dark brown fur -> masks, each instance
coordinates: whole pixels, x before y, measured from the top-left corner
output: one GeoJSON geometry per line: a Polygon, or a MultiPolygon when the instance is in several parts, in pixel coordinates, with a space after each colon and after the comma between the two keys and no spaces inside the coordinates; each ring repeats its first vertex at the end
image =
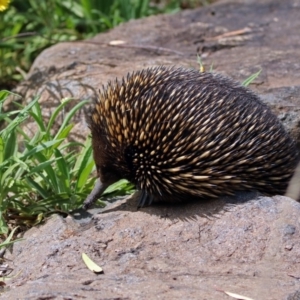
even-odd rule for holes
{"type": "MultiPolygon", "coordinates": [[[[122,82],[110,83],[101,93],[91,113],[90,124],[95,162],[101,182],[108,184],[125,177],[144,192],[139,205],[162,200],[174,201],[178,200],[185,201],[192,197],[203,198],[210,198],[233,193],[238,190],[255,190],[268,195],[283,194],[294,171],[298,158],[295,144],[286,132],[277,118],[266,105],[262,103],[256,95],[248,89],[229,79],[213,73],[200,73],[196,70],[177,68],[158,67],[140,71],[127,76],[122,82]]],[[[85,208],[95,201],[94,198],[85,201],[85,208]]]]}

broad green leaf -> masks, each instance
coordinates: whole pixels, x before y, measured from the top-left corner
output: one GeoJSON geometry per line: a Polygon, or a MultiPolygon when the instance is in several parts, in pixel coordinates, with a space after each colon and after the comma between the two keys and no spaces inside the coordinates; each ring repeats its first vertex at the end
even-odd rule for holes
{"type": "Polygon", "coordinates": [[[60,178],[58,181],[58,183],[60,187],[60,192],[65,192],[69,191],[70,183],[70,171],[66,162],[63,156],[58,149],[54,149],[54,151],[56,159],[56,163],[58,170],[56,171],[61,173],[60,178]]]}
{"type": "Polygon", "coordinates": [[[79,175],[76,184],[76,191],[81,191],[89,177],[95,165],[92,153],[91,140],[92,139],[88,138],[76,162],[74,169],[77,170],[78,167],[78,173],[79,175]]]}
{"type": "Polygon", "coordinates": [[[1,132],[1,134],[4,140],[7,140],[9,135],[14,131],[17,126],[18,126],[28,118],[28,115],[24,113],[23,115],[19,114],[18,117],[17,117],[6,126],[1,132]]]}
{"type": "Polygon", "coordinates": [[[47,149],[58,143],[59,143],[63,140],[53,140],[51,141],[45,142],[41,144],[36,146],[37,147],[33,147],[28,144],[25,146],[29,149],[28,151],[19,158],[24,160],[31,156],[35,155],[37,153],[47,149]]]}
{"type": "Polygon", "coordinates": [[[70,124],[68,125],[67,125],[64,129],[60,131],[58,135],[56,135],[55,139],[65,139],[67,137],[74,126],[74,124],[70,124]]]}
{"type": "Polygon", "coordinates": [[[108,187],[103,194],[104,195],[112,193],[116,191],[118,191],[122,190],[127,187],[127,186],[129,183],[126,179],[122,179],[113,184],[108,187]]]}
{"type": "Polygon", "coordinates": [[[26,177],[25,179],[27,183],[41,195],[41,197],[46,198],[50,197],[49,196],[49,194],[47,190],[45,189],[31,178],[30,177],[26,177]]]}
{"type": "Polygon", "coordinates": [[[17,138],[15,130],[12,130],[8,136],[6,136],[4,144],[4,158],[2,159],[6,160],[12,157],[16,154],[17,150],[17,142],[16,140],[17,138]]]}
{"type": "MultiPolygon", "coordinates": [[[[45,165],[44,168],[44,172],[46,176],[44,176],[42,175],[44,174],[39,173],[40,177],[41,175],[47,183],[48,184],[53,188],[56,193],[60,192],[59,184],[58,181],[59,179],[57,175],[52,166],[53,165],[45,165]]],[[[43,163],[47,161],[47,157],[46,157],[40,152],[38,152],[33,155],[33,158],[37,159],[40,162],[38,163],[43,163]]]]}
{"type": "MultiPolygon", "coordinates": [[[[11,165],[7,165],[9,166],[5,168],[5,170],[2,175],[1,180],[1,187],[3,188],[7,183],[6,179],[9,178],[11,183],[11,180],[16,179],[16,177],[11,175],[14,174],[16,168],[17,170],[20,166],[20,164],[17,160],[17,162],[11,165]]],[[[23,163],[25,169],[27,167],[26,163],[23,163]]]]}
{"type": "Polygon", "coordinates": [[[10,95],[18,97],[19,97],[21,96],[17,94],[6,90],[1,90],[0,93],[0,103],[6,100],[6,98],[10,95]]]}
{"type": "Polygon", "coordinates": [[[43,132],[45,131],[45,126],[43,121],[43,117],[36,114],[32,112],[29,113],[32,118],[33,118],[35,122],[38,126],[40,131],[44,131],[43,132]]]}
{"type": "Polygon", "coordinates": [[[86,166],[79,171],[78,172],[79,176],[76,185],[76,192],[80,192],[84,188],[87,181],[88,181],[88,177],[89,177],[95,165],[94,160],[92,160],[87,163],[87,164],[81,166],[86,166]]]}
{"type": "Polygon", "coordinates": [[[55,157],[54,159],[45,161],[39,164],[35,167],[31,168],[29,172],[25,175],[28,176],[30,176],[34,174],[39,174],[40,172],[45,170],[45,168],[46,168],[50,165],[54,163],[57,159],[55,157]]]}

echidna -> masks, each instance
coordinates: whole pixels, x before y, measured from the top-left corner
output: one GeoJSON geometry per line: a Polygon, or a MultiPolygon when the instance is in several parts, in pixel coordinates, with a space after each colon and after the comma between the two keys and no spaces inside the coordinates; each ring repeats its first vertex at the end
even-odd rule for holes
{"type": "Polygon", "coordinates": [[[212,73],[201,73],[196,70],[171,67],[156,67],[129,74],[126,79],[109,84],[102,91],[91,112],[89,125],[91,130],[93,151],[99,179],[94,189],[84,202],[84,208],[88,208],[103,192],[112,183],[124,178],[135,184],[138,190],[142,190],[139,207],[154,201],[185,201],[191,198],[214,198],[240,190],[255,190],[268,195],[283,194],[293,173],[298,160],[296,145],[286,132],[277,118],[271,111],[253,92],[228,78],[212,73]]]}

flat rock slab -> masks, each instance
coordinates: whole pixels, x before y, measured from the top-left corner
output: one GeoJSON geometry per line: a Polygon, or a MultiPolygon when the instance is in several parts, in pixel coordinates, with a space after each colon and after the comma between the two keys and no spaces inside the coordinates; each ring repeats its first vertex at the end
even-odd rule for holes
{"type": "Polygon", "coordinates": [[[9,282],[10,290],[2,294],[2,299],[231,299],[221,291],[228,291],[256,299],[285,299],[300,288],[300,203],[285,197],[278,196],[273,198],[264,197],[237,204],[230,204],[220,201],[172,206],[158,205],[136,210],[136,201],[132,199],[115,203],[114,206],[106,208],[101,214],[95,214],[91,220],[82,225],[69,216],[65,219],[57,215],[50,218],[45,225],[30,229],[24,236],[24,240],[14,245],[12,254],[14,273],[22,272],[9,282]],[[104,274],[94,274],[86,267],[81,258],[82,251],[103,268],[104,274]]]}
{"type": "MultiPolygon", "coordinates": [[[[49,117],[54,109],[63,97],[73,97],[78,100],[96,98],[100,87],[109,80],[123,77],[129,72],[148,67],[160,65],[180,65],[186,67],[199,68],[196,55],[200,56],[207,69],[213,66],[214,71],[226,74],[241,82],[253,73],[262,70],[260,75],[250,87],[262,95],[263,100],[269,104],[280,117],[295,139],[300,142],[299,120],[300,102],[300,40],[299,36],[300,26],[300,2],[296,0],[266,0],[230,1],[226,0],[202,8],[184,11],[173,15],[162,15],[128,22],[106,33],[97,35],[92,40],[61,43],[47,49],[37,58],[30,71],[27,78],[16,90],[24,96],[24,101],[30,101],[31,97],[37,94],[41,95],[41,101],[45,118],[49,117]],[[116,41],[125,41],[123,45],[116,45],[116,41]]],[[[78,113],[75,138],[86,137],[87,127],[84,122],[84,114],[78,113]]]]}

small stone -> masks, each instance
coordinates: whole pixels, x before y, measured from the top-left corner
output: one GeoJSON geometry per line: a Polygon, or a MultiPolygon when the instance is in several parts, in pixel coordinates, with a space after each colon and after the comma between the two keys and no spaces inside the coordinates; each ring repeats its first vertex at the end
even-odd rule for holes
{"type": "Polygon", "coordinates": [[[285,246],[285,249],[290,251],[291,250],[293,249],[293,245],[289,244],[285,246]]]}

